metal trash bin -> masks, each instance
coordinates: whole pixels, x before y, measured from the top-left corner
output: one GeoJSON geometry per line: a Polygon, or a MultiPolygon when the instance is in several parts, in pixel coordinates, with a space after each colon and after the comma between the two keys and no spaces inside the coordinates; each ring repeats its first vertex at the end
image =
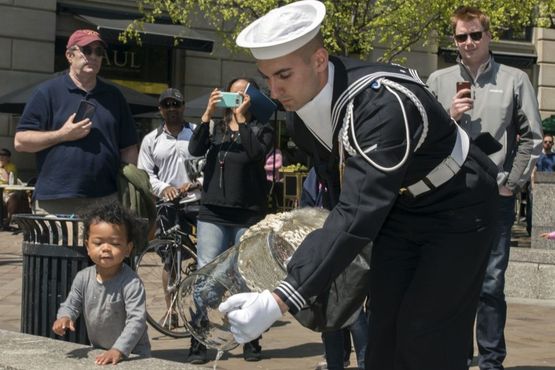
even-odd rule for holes
{"type": "Polygon", "coordinates": [[[78,218],[56,216],[58,217],[26,214],[16,214],[13,219],[21,227],[23,234],[22,252],[23,256],[21,320],[21,332],[36,335],[60,339],[76,343],[89,344],[87,333],[84,321],[81,317],[76,322],[76,332],[69,331],[64,337],[59,337],[51,330],[58,309],[69,293],[74,278],[78,271],[92,264],[83,245],[82,234],[82,221],[78,218]]]}

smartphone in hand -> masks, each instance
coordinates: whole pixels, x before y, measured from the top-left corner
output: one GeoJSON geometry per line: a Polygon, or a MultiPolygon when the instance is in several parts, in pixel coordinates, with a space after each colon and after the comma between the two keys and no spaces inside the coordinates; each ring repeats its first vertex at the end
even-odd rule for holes
{"type": "MultiPolygon", "coordinates": [[[[467,89],[471,89],[471,83],[468,81],[459,81],[457,82],[456,83],[456,91],[459,92],[460,90],[467,89]]],[[[469,92],[467,93],[466,93],[461,97],[471,98],[471,93],[469,92]]]]}
{"type": "Polygon", "coordinates": [[[243,98],[239,93],[227,92],[222,92],[221,95],[221,99],[217,104],[218,107],[231,108],[237,107],[238,106],[242,104],[243,98]]]}
{"type": "Polygon", "coordinates": [[[94,115],[96,110],[96,106],[92,103],[86,100],[81,100],[76,114],[73,120],[74,124],[75,123],[79,122],[87,118],[91,120],[94,115]]]}

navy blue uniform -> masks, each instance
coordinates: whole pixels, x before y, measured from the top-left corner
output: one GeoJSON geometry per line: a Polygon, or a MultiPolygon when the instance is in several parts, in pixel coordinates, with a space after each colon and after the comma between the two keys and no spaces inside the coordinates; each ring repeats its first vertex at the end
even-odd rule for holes
{"type": "Polygon", "coordinates": [[[467,369],[466,361],[473,319],[492,237],[497,186],[496,179],[497,169],[484,153],[472,144],[464,163],[455,175],[436,188],[415,196],[405,191],[407,187],[423,179],[451,153],[457,139],[456,125],[431,93],[415,78],[411,78],[411,71],[398,66],[371,64],[345,59],[331,58],[335,71],[332,107],[336,106],[334,125],[334,147],[330,153],[312,136],[299,117],[295,115],[295,143],[313,155],[318,175],[328,186],[328,204],[333,208],[323,228],[310,234],[295,253],[289,265],[287,278],[275,291],[288,305],[294,313],[329,286],[338,275],[368,243],[374,242],[371,262],[369,346],[365,364],[368,369],[387,370],[391,369],[450,370],[467,369]],[[339,151],[336,140],[346,111],[337,104],[341,94],[361,76],[383,72],[408,77],[404,78],[387,77],[410,91],[420,100],[429,120],[426,128],[415,104],[404,93],[396,96],[382,85],[369,83],[353,98],[354,130],[361,149],[374,148],[366,152],[372,161],[388,168],[402,161],[407,144],[404,114],[399,103],[401,99],[407,117],[411,149],[405,162],[395,170],[385,171],[370,163],[359,154],[346,158],[342,184],[339,175],[339,151]]]}

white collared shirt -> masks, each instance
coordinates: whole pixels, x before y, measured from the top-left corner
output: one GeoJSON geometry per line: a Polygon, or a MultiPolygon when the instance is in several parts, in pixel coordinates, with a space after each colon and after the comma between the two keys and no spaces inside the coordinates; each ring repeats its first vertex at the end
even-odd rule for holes
{"type": "Polygon", "coordinates": [[[153,192],[156,196],[161,197],[164,189],[170,186],[179,187],[185,183],[192,182],[189,178],[185,169],[185,161],[196,158],[189,153],[188,146],[195,126],[195,124],[185,125],[175,138],[164,126],[163,132],[159,132],[159,129],[154,130],[144,137],[140,148],[138,162],[138,168],[145,170],[149,176],[153,192]]]}
{"type": "Polygon", "coordinates": [[[306,125],[312,134],[317,138],[319,142],[331,152],[333,140],[333,131],[331,119],[331,113],[333,92],[334,74],[334,65],[330,62],[328,62],[328,79],[326,84],[324,87],[312,100],[307,103],[296,112],[306,125]]]}

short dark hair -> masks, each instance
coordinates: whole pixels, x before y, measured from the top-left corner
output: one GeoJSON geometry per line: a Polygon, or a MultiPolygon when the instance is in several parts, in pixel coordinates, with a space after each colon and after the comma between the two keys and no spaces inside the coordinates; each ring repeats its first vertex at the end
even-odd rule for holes
{"type": "Polygon", "coordinates": [[[132,241],[135,230],[135,227],[137,220],[134,214],[129,210],[123,207],[119,201],[114,201],[112,202],[105,202],[85,209],[80,215],[84,223],[84,239],[87,240],[90,233],[90,228],[92,224],[96,224],[102,222],[110,223],[111,224],[124,226],[126,230],[127,242],[132,241]]]}
{"type": "Polygon", "coordinates": [[[324,39],[320,30],[309,42],[294,52],[300,56],[306,64],[310,63],[310,60],[313,54],[319,49],[324,47],[324,39]]]}
{"type": "Polygon", "coordinates": [[[10,152],[7,148],[3,148],[1,149],[0,150],[0,155],[11,157],[11,150],[10,152]]]}

